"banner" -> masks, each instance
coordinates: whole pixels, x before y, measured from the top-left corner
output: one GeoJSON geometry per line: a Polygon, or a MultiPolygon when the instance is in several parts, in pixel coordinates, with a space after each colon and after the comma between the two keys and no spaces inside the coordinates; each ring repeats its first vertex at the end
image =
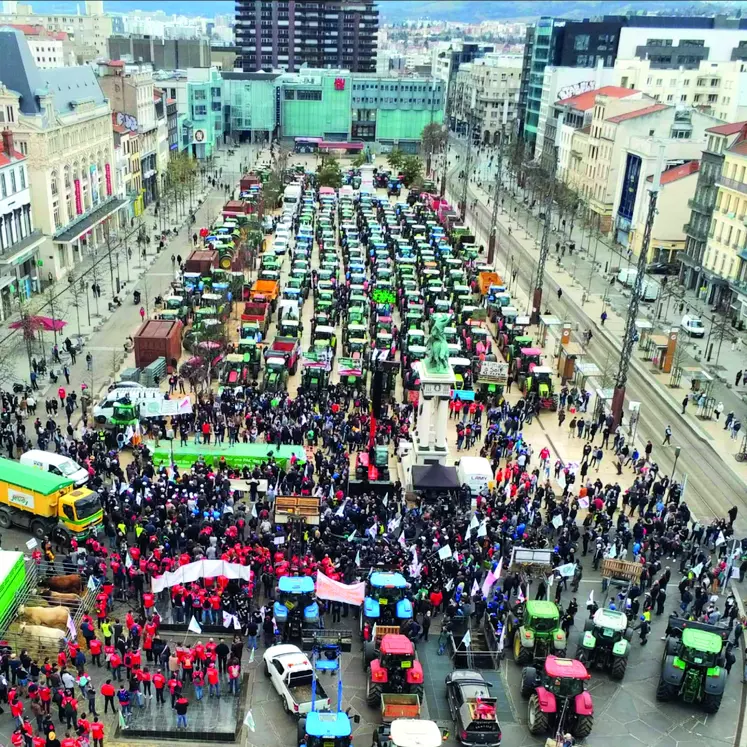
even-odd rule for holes
{"type": "Polygon", "coordinates": [[[159,593],[164,589],[180,584],[190,583],[203,578],[213,578],[221,576],[231,579],[241,579],[247,581],[251,581],[251,568],[235,563],[219,560],[201,560],[181,566],[175,572],[166,572],[162,576],[152,579],[152,593],[159,593]]]}
{"type": "Polygon", "coordinates": [[[482,592],[483,596],[487,599],[494,584],[498,577],[492,572],[494,571],[489,571],[483,583],[482,588],[482,592]]]}
{"type": "Polygon", "coordinates": [[[318,598],[360,606],[363,602],[365,594],[365,582],[361,582],[351,585],[347,585],[325,576],[322,572],[317,572],[316,594],[318,598]]]}

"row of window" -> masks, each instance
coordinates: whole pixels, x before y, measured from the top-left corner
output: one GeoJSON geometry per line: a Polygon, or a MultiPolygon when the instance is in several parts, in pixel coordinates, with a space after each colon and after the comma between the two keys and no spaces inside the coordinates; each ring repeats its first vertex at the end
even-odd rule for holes
{"type": "Polygon", "coordinates": [[[21,164],[18,168],[14,167],[0,171],[0,197],[4,198],[26,188],[26,181],[25,166],[21,164]],[[20,176],[15,175],[17,170],[20,176]]]}

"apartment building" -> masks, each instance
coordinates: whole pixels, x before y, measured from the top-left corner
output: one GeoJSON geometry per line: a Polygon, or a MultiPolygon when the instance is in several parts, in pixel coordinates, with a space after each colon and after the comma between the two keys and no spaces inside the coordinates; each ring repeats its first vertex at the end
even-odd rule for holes
{"type": "Polygon", "coordinates": [[[58,31],[49,31],[43,26],[36,26],[16,24],[8,24],[12,28],[16,28],[22,32],[26,38],[33,57],[39,70],[76,64],[76,58],[74,48],[66,32],[58,31]]]}
{"type": "Polygon", "coordinates": [[[747,322],[747,128],[743,127],[732,142],[719,138],[719,145],[724,145],[722,169],[715,182],[717,193],[703,264],[706,278],[704,293],[710,303],[727,311],[731,308],[737,321],[747,322]]]}
{"type": "Polygon", "coordinates": [[[120,215],[128,201],[115,197],[113,186],[113,136],[111,122],[111,109],[92,68],[83,66],[38,70],[25,39],[18,30],[0,30],[0,110],[5,112],[5,126],[13,132],[16,149],[26,156],[34,221],[47,238],[40,252],[48,278],[63,278],[87,252],[104,243],[104,223],[115,229],[125,217],[120,215]]]}
{"type": "Polygon", "coordinates": [[[130,199],[130,217],[137,217],[143,211],[142,180],[140,167],[139,140],[137,129],[132,127],[133,122],[123,118],[120,113],[112,115],[112,123],[114,150],[115,180],[115,192],[117,197],[130,199]]]}
{"type": "Polygon", "coordinates": [[[689,220],[683,227],[686,237],[685,250],[677,255],[681,263],[680,280],[688,289],[702,289],[703,298],[711,300],[708,288],[724,282],[703,267],[709,232],[711,228],[718,189],[716,184],[721,174],[725,158],[724,154],[734,142],[743,137],[747,137],[747,120],[735,123],[720,125],[708,129],[706,145],[701,155],[701,163],[694,197],[688,201],[689,220]]]}
{"type": "Polygon", "coordinates": [[[618,60],[614,67],[615,83],[619,86],[640,89],[662,103],[688,105],[726,122],[739,121],[747,117],[747,61],[735,60],[716,62],[701,59],[695,67],[682,67],[674,69],[663,69],[656,66],[650,59],[618,60]]]}
{"type": "MultiPolygon", "coordinates": [[[[26,298],[40,288],[39,275],[40,270],[38,251],[46,238],[34,227],[31,202],[29,179],[25,155],[16,150],[12,131],[7,128],[2,130],[0,144],[0,321],[4,321],[11,313],[13,304],[19,296],[26,298]]],[[[4,117],[11,112],[7,106],[0,109],[4,117]]]]}
{"type": "Polygon", "coordinates": [[[500,143],[504,120],[506,135],[510,132],[518,112],[518,99],[521,82],[522,58],[492,60],[484,56],[471,63],[461,65],[456,77],[451,108],[451,113],[455,124],[454,129],[459,133],[472,132],[474,141],[489,145],[500,143]]]}
{"type": "Polygon", "coordinates": [[[317,2],[302,2],[294,0],[236,0],[236,42],[241,51],[242,69],[246,72],[282,69],[295,72],[304,65],[316,68],[344,68],[356,72],[374,72],[376,68],[376,52],[379,15],[376,3],[369,0],[321,0],[317,2]]]}

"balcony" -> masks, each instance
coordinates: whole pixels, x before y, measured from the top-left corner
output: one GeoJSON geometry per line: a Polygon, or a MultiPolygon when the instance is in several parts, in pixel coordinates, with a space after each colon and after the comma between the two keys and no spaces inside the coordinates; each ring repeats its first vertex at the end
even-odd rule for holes
{"type": "Polygon", "coordinates": [[[733,179],[723,177],[719,177],[717,181],[717,185],[743,194],[747,195],[747,184],[738,181],[733,179]]]}
{"type": "Polygon", "coordinates": [[[703,203],[693,198],[689,198],[687,202],[687,207],[698,212],[707,215],[711,215],[713,211],[713,207],[710,207],[703,203]]]}

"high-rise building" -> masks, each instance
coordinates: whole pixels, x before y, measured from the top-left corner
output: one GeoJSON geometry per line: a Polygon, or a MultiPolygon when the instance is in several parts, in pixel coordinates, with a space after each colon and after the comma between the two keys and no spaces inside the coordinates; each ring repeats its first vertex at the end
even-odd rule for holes
{"type": "Polygon", "coordinates": [[[355,72],[376,72],[376,50],[379,16],[376,2],[369,0],[329,0],[318,2],[302,2],[295,0],[236,0],[236,42],[241,51],[242,69],[246,72],[283,68],[288,71],[296,71],[303,65],[315,68],[343,68],[355,72]]]}

